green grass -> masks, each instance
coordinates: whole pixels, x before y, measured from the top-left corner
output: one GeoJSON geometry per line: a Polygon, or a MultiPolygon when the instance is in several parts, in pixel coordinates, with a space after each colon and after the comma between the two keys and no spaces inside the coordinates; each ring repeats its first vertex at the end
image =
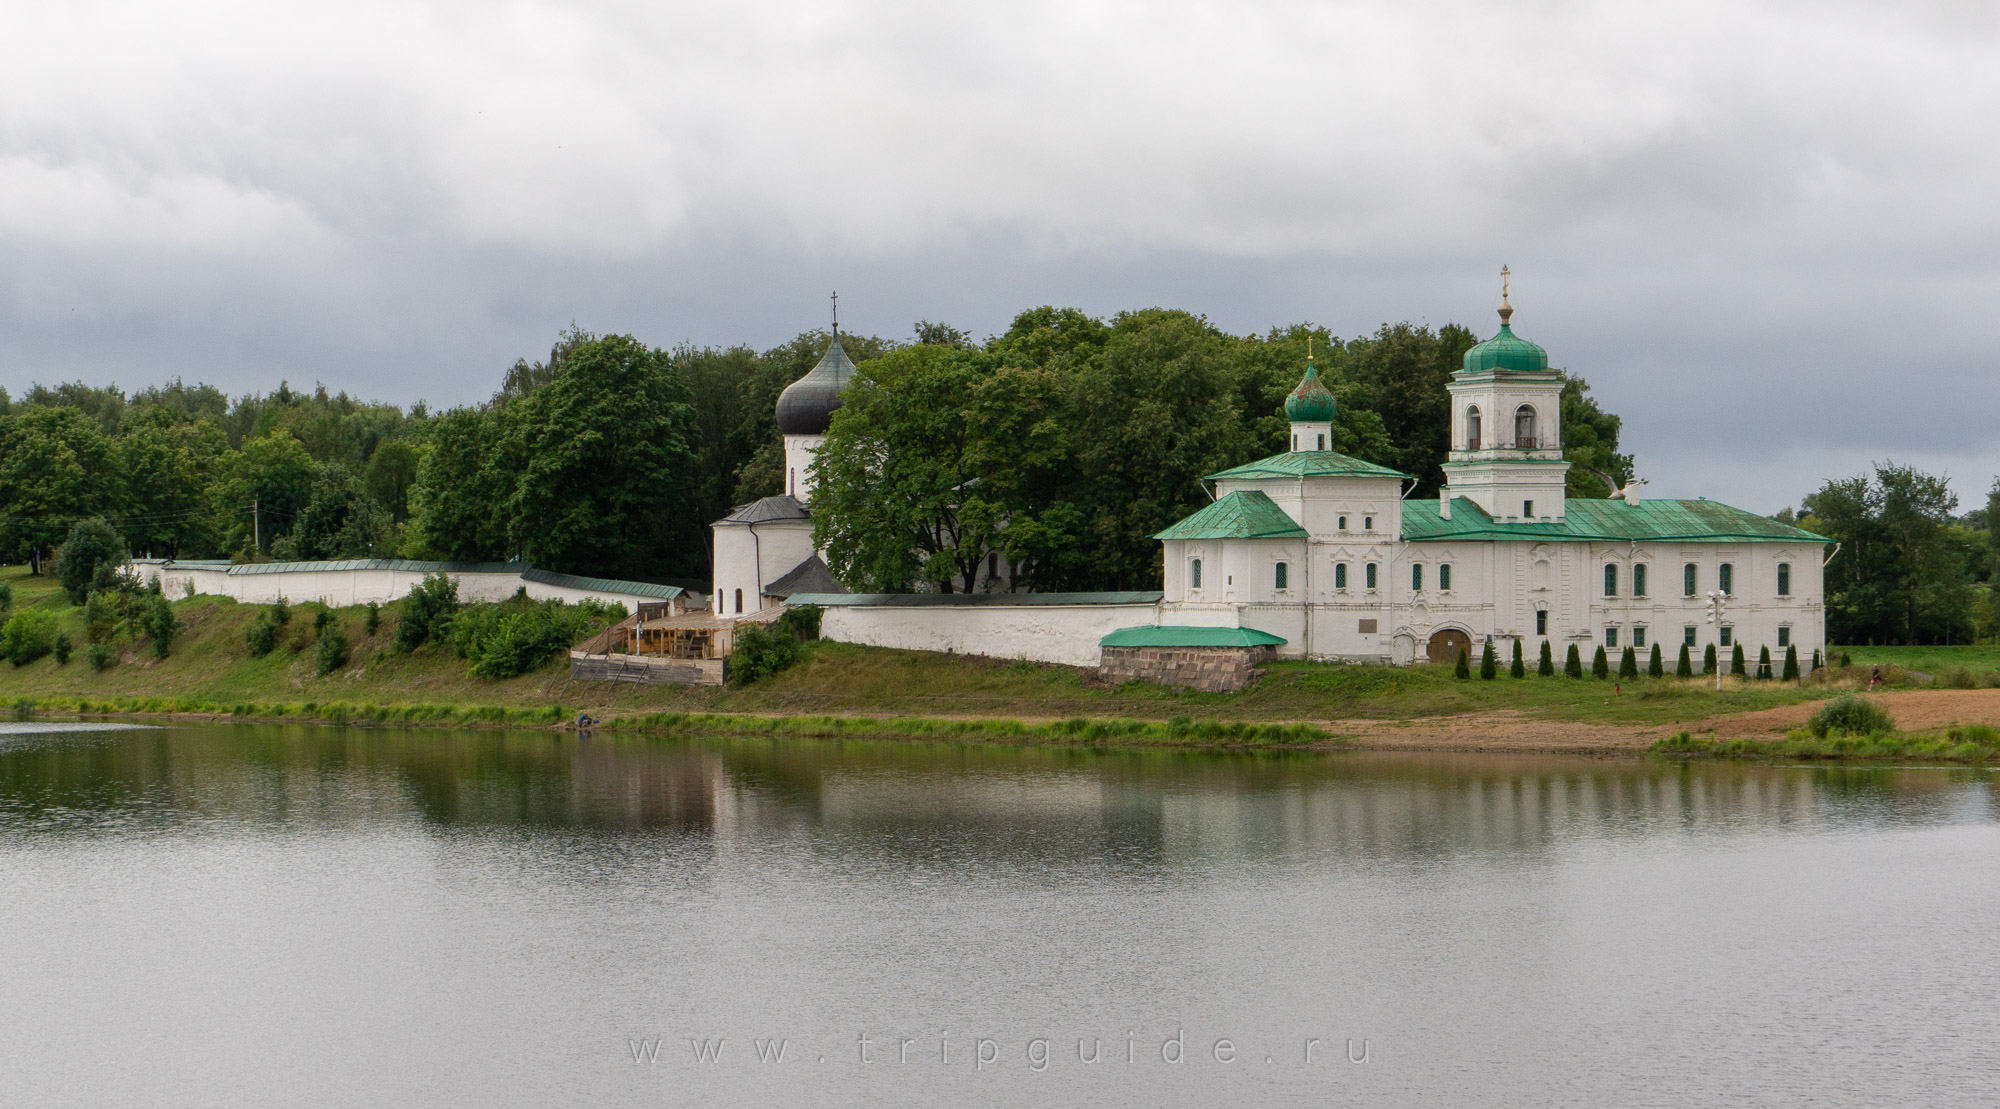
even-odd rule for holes
{"type": "Polygon", "coordinates": [[[1829,653],[1837,659],[1845,651],[1855,667],[1894,666],[1935,675],[1945,669],[1955,667],[1979,673],[2000,671],[2000,644],[1943,646],[1851,646],[1830,648],[1829,653]]]}
{"type": "Polygon", "coordinates": [[[1672,756],[1759,759],[1850,760],[1907,759],[1981,764],[2000,754],[2000,731],[1981,725],[1952,727],[1940,733],[1878,733],[1866,736],[1834,735],[1818,737],[1799,729],[1778,740],[1718,740],[1693,738],[1685,731],[1653,744],[1652,753],[1672,756]]]}
{"type": "Polygon", "coordinates": [[[81,611],[68,605],[51,580],[12,566],[0,574],[13,587],[16,604],[48,604],[77,642],[77,656],[65,667],[47,657],[18,670],[0,662],[0,703],[26,699],[39,712],[87,703],[94,712],[191,712],[284,719],[305,718],[406,723],[546,723],[584,712],[628,727],[627,722],[691,720],[710,731],[780,727],[752,720],[723,724],[729,717],[782,718],[786,729],[842,734],[860,725],[823,725],[811,721],[865,719],[874,734],[925,734],[971,721],[986,734],[1042,741],[1081,718],[1107,734],[1126,727],[1134,741],[1292,742],[1223,731],[1204,737],[1196,729],[1358,718],[1392,720],[1512,711],[1532,719],[1624,725],[1691,724],[1711,717],[1824,697],[1836,689],[1728,680],[1719,694],[1710,680],[1640,679],[1613,693],[1613,681],[1540,677],[1457,680],[1449,667],[1384,668],[1296,662],[1274,664],[1260,682],[1240,694],[1210,694],[1134,682],[1107,688],[1075,668],[823,643],[812,645],[803,662],[767,681],[742,689],[571,682],[564,658],[526,675],[500,681],[471,677],[468,663],[438,644],[405,655],[393,652],[394,606],[387,606],[377,635],[363,635],[361,607],[337,610],[336,617],[354,648],[348,667],[323,677],[316,675],[311,606],[298,606],[275,651],[263,658],[250,657],[243,633],[265,608],[207,596],[174,603],[182,627],[169,658],[155,661],[142,643],[125,641],[118,666],[96,673],[84,661],[81,611]]]}

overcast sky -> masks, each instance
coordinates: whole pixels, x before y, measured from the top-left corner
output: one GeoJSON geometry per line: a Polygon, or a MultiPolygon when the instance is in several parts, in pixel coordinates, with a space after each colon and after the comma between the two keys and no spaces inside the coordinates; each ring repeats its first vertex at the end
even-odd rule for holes
{"type": "Polygon", "coordinates": [[[834,287],[849,329],[903,338],[918,318],[948,321],[984,337],[1033,304],[1188,308],[1239,334],[1306,319],[1354,336],[1387,321],[1461,322],[1490,335],[1501,264],[1515,272],[1516,325],[1620,414],[1652,496],[1708,496],[1766,512],[1882,458],[1947,470],[1968,509],[2000,470],[1993,326],[2000,286],[2000,4],[1933,0],[1880,3],[1246,2],[780,3],[102,3],[0,3],[0,386],[73,379],[135,387],[179,375],[240,391],[315,383],[393,402],[465,403],[489,395],[514,357],[542,353],[567,322],[656,344],[771,344],[823,323],[834,287]]]}

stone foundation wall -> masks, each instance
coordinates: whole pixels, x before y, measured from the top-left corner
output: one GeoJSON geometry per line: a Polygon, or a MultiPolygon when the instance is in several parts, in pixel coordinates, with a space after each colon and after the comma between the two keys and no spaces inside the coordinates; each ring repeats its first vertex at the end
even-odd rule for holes
{"type": "Polygon", "coordinates": [[[644,684],[682,684],[719,686],[723,684],[723,659],[666,659],[615,654],[599,655],[571,653],[571,678],[582,681],[620,681],[644,684]]]}
{"type": "Polygon", "coordinates": [[[1131,680],[1141,680],[1164,685],[1182,686],[1206,692],[1232,692],[1246,688],[1257,678],[1257,665],[1271,661],[1276,656],[1274,647],[1102,647],[1100,674],[1105,681],[1115,684],[1131,680]]]}

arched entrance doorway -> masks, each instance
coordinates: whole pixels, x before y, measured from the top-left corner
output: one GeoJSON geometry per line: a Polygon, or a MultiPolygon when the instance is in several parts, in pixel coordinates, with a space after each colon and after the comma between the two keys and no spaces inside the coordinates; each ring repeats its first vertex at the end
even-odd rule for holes
{"type": "Polygon", "coordinates": [[[1468,634],[1456,629],[1444,629],[1433,635],[1429,641],[1427,651],[1429,662],[1449,664],[1455,663],[1462,650],[1467,652],[1469,658],[1470,638],[1468,634]]]}

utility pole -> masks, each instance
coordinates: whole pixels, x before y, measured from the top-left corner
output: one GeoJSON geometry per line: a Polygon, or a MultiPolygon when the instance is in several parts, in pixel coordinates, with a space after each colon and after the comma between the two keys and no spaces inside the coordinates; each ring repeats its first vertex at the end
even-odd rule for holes
{"type": "Polygon", "coordinates": [[[1726,604],[1727,594],[1719,590],[1712,590],[1707,593],[1707,613],[1706,622],[1718,628],[1717,637],[1716,692],[1721,692],[1724,662],[1721,650],[1720,631],[1722,621],[1726,616],[1726,604]]]}
{"type": "Polygon", "coordinates": [[[260,496],[253,496],[253,552],[261,552],[260,496]]]}

